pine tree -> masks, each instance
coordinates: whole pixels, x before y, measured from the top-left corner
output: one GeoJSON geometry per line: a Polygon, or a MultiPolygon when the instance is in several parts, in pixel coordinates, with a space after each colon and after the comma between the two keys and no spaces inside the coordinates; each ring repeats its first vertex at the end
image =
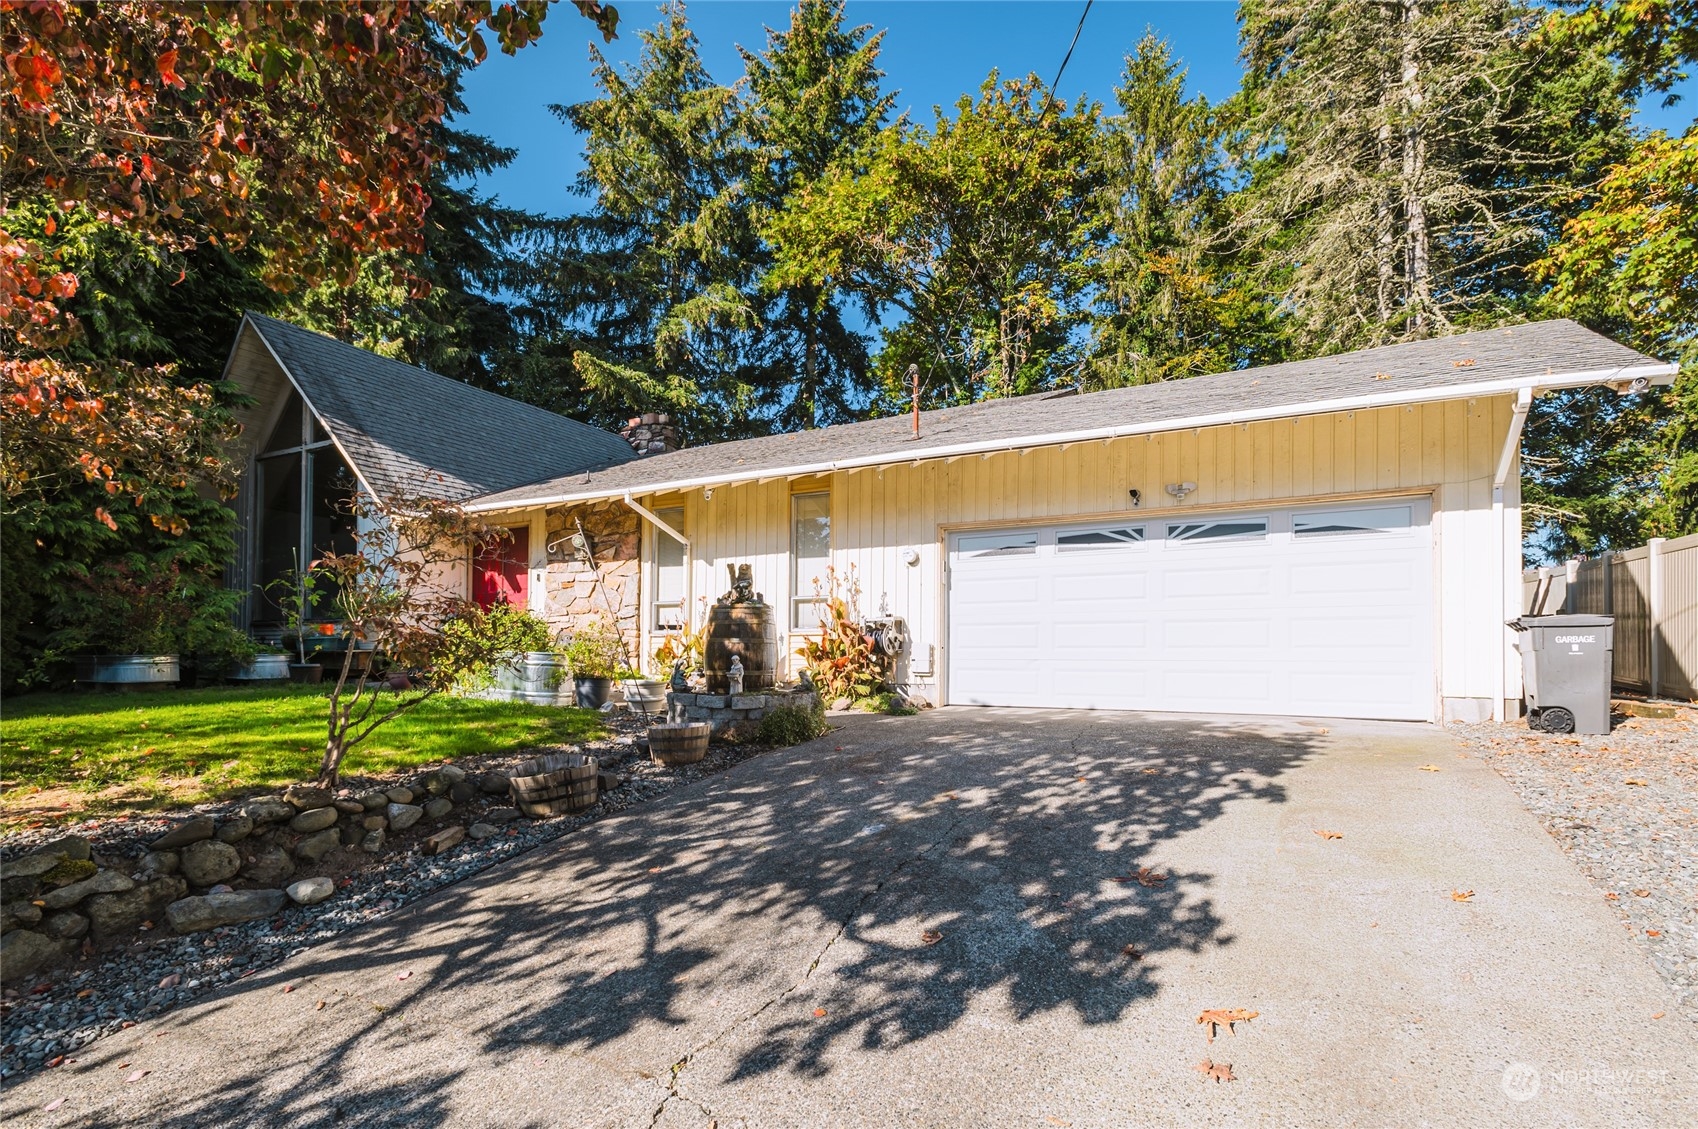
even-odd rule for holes
{"type": "Polygon", "coordinates": [[[1265,308],[1241,278],[1241,264],[1225,249],[1221,228],[1227,189],[1215,111],[1204,97],[1185,98],[1185,74],[1162,39],[1149,32],[1126,59],[1121,85],[1116,90],[1118,113],[1104,120],[1099,153],[1104,184],[1101,199],[1104,237],[1093,270],[1100,296],[1092,319],[1092,355],[1086,372],[1091,387],[1111,387],[1221,371],[1268,356],[1265,308]]]}
{"type": "MultiPolygon", "coordinates": [[[[881,93],[878,57],[883,34],[869,35],[869,27],[845,28],[843,0],[801,0],[784,32],[768,30],[767,48],[759,54],[743,50],[748,79],[746,124],[753,151],[748,190],[759,230],[804,189],[819,182],[834,167],[855,168],[888,116],[894,97],[881,93]]],[[[869,395],[867,339],[844,324],[845,295],[835,288],[806,281],[784,284],[769,272],[764,280],[764,344],[767,366],[775,371],[782,398],[774,407],[778,426],[786,431],[853,419],[869,395]]]]}
{"type": "Polygon", "coordinates": [[[1597,52],[1557,47],[1539,39],[1540,12],[1505,0],[1247,0],[1239,7],[1246,80],[1232,107],[1252,179],[1241,200],[1240,232],[1264,259],[1264,287],[1278,295],[1298,352],[1311,353],[1434,335],[1512,315],[1526,306],[1527,268],[1557,233],[1566,185],[1596,174],[1624,147],[1627,105],[1612,95],[1613,71],[1597,52]]]}
{"type": "Polygon", "coordinates": [[[527,399],[606,424],[637,411],[662,410],[675,414],[692,443],[765,431],[749,375],[750,333],[759,319],[748,295],[757,258],[743,184],[747,162],[735,89],[714,83],[703,65],[682,4],[669,4],[658,27],[638,33],[644,45],[637,63],[618,69],[591,47],[599,98],[552,110],[585,138],[585,165],[573,190],[590,201],[587,213],[562,222],[561,236],[538,261],[546,278],[528,298],[527,312],[538,332],[515,376],[527,399]]]}

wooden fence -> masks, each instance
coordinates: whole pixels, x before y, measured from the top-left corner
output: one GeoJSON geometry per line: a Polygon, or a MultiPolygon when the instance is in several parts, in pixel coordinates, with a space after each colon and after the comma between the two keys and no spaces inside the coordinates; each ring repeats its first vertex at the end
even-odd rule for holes
{"type": "Polygon", "coordinates": [[[1523,612],[1530,614],[1587,613],[1614,616],[1613,682],[1616,687],[1659,697],[1698,698],[1698,534],[1671,540],[1656,538],[1641,548],[1524,572],[1523,612]]]}

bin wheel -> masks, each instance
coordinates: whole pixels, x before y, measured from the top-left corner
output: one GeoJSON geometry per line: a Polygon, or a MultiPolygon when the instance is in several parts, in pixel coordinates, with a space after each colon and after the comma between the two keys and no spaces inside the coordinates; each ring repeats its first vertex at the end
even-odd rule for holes
{"type": "Polygon", "coordinates": [[[1538,717],[1539,728],[1548,733],[1572,733],[1575,728],[1575,719],[1571,711],[1562,707],[1550,707],[1541,711],[1538,717]]]}

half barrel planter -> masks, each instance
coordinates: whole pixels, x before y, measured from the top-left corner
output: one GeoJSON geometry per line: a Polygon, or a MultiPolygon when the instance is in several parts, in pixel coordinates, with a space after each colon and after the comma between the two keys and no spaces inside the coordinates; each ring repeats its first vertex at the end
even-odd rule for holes
{"type": "Polygon", "coordinates": [[[648,731],[649,746],[653,759],[669,768],[696,763],[702,760],[707,753],[712,727],[709,722],[683,722],[654,725],[648,731]]]}
{"type": "Polygon", "coordinates": [[[536,818],[585,810],[597,801],[599,764],[596,758],[581,754],[563,754],[543,757],[517,765],[509,781],[509,791],[515,807],[525,816],[536,818]]]}

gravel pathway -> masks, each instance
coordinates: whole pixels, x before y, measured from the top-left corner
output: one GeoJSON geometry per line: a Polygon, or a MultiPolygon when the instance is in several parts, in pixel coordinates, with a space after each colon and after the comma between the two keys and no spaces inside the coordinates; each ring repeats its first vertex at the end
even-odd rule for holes
{"type": "MultiPolygon", "coordinates": [[[[10,1080],[44,1065],[58,1065],[95,1039],[176,1007],[444,887],[570,833],[594,821],[654,799],[767,750],[750,746],[714,746],[702,763],[670,769],[648,760],[628,735],[573,748],[600,757],[604,769],[617,772],[624,781],[585,813],[509,823],[501,832],[480,842],[469,840],[443,856],[423,856],[416,845],[381,855],[381,863],[343,880],[333,898],[314,906],[291,906],[273,918],[179,937],[164,931],[44,974],[34,986],[8,985],[0,996],[0,1079],[10,1080]]],[[[170,821],[159,819],[116,821],[108,819],[7,836],[3,854],[13,858],[69,833],[89,838],[96,851],[117,850],[164,832],[170,821]]],[[[529,749],[502,756],[455,761],[473,772],[504,768],[545,750],[529,749]]],[[[363,778],[345,782],[357,790],[369,782],[363,778]]]]}
{"type": "Polygon", "coordinates": [[[1511,784],[1527,807],[1607,900],[1679,998],[1687,1018],[1698,1023],[1698,710],[1682,709],[1677,719],[1620,718],[1609,736],[1558,736],[1528,731],[1524,721],[1506,725],[1454,726],[1455,734],[1511,784]]]}

